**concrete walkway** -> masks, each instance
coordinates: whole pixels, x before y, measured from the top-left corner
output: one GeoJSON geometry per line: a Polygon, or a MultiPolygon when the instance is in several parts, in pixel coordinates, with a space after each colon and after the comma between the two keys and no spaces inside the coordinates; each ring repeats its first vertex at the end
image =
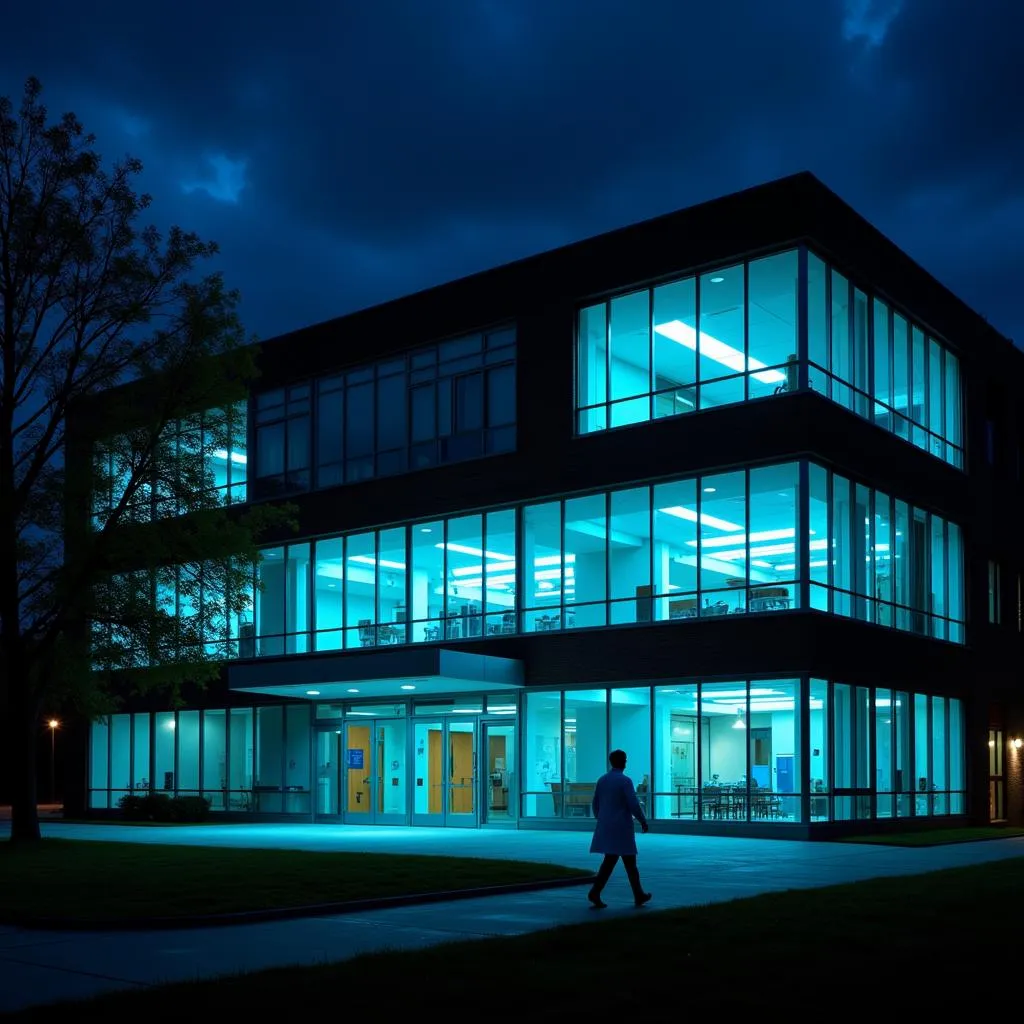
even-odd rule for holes
{"type": "MultiPolygon", "coordinates": [[[[599,915],[585,903],[585,889],[575,888],[317,918],[199,930],[163,932],[54,933],[0,927],[0,1012],[114,990],[279,966],[324,963],[384,949],[412,949],[448,941],[517,934],[562,925],[651,911],[635,911],[620,867],[605,893],[610,908],[599,915]]],[[[779,890],[816,887],[882,876],[897,876],[1024,856],[1024,838],[916,849],[696,836],[647,835],[638,838],[642,878],[655,897],[650,909],[662,909],[729,900],[779,890]]],[[[217,825],[166,829],[46,823],[45,836],[91,840],[378,853],[434,854],[538,861],[593,868],[597,859],[588,854],[589,834],[560,832],[457,830],[311,825],[217,825]]]]}

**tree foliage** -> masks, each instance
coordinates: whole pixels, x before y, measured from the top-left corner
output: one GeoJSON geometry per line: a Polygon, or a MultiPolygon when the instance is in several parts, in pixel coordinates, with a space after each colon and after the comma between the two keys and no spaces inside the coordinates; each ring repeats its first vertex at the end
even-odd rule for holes
{"type": "Polygon", "coordinates": [[[228,642],[227,621],[247,600],[259,533],[288,516],[288,510],[238,510],[225,502],[231,495],[214,489],[210,469],[212,453],[233,450],[233,408],[243,400],[257,369],[237,313],[238,297],[217,274],[200,275],[199,267],[217,253],[216,246],[176,227],[164,234],[138,223],[152,201],[132,188],[142,164],[130,157],[107,166],[74,114],[49,122],[38,80],[28,80],[19,109],[0,97],[0,706],[9,716],[12,732],[15,836],[34,832],[17,824],[35,797],[26,745],[44,709],[69,700],[89,715],[109,709],[115,681],[177,689],[185,679],[201,682],[213,674],[228,642]]]}

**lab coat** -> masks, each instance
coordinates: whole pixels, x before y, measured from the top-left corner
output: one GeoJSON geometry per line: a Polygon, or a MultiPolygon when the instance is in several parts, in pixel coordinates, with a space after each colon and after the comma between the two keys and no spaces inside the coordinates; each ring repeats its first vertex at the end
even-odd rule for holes
{"type": "Polygon", "coordinates": [[[590,849],[591,853],[622,855],[637,855],[633,820],[644,821],[644,814],[639,802],[631,779],[620,770],[612,770],[600,778],[596,784],[592,805],[593,813],[597,821],[590,849]]]}

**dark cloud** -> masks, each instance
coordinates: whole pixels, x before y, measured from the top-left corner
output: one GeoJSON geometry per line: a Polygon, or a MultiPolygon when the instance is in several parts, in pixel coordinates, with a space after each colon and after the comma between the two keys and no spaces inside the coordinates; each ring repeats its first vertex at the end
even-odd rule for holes
{"type": "Polygon", "coordinates": [[[1024,25],[1020,0],[745,0],[699,5],[670,0],[378,0],[370,4],[296,2],[275,9],[190,1],[146,5],[109,0],[95,9],[57,0],[38,13],[23,4],[7,15],[0,92],[16,93],[29,72],[43,78],[51,107],[77,109],[110,157],[131,150],[146,161],[145,187],[155,195],[154,215],[220,240],[223,270],[243,291],[248,325],[265,336],[803,168],[811,169],[1007,333],[1024,340],[1024,321],[1013,300],[1014,269],[1022,260],[1024,127],[1014,99],[1024,93],[1024,73],[1014,47],[1024,25]]]}

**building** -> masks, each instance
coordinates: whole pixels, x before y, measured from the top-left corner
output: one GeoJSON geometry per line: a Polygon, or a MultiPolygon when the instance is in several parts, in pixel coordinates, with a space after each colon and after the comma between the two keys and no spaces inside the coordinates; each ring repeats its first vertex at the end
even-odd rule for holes
{"type": "Polygon", "coordinates": [[[1021,819],[1024,716],[1017,685],[1021,638],[1019,421],[1009,391],[1024,369],[1020,352],[811,175],[799,174],[265,342],[260,387],[237,417],[237,442],[211,466],[215,485],[238,501],[289,499],[298,505],[301,533],[266,548],[250,613],[231,621],[223,683],[182,711],[139,702],[91,728],[76,797],[93,814],[109,813],[130,790],[205,794],[217,813],[413,826],[589,827],[590,793],[612,747],[623,747],[654,830],[818,836],[906,821],[1021,819]]]}

